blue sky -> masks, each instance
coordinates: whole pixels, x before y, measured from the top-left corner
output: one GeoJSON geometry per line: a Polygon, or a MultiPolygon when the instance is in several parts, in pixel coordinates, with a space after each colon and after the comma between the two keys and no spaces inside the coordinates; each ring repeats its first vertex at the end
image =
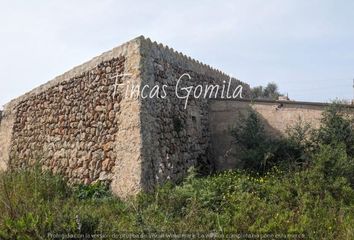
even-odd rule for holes
{"type": "Polygon", "coordinates": [[[105,51],[140,35],[144,35],[215,67],[254,86],[267,84],[272,81],[279,85],[281,92],[288,93],[291,99],[309,101],[328,101],[335,98],[348,99],[353,98],[354,58],[354,1],[273,0],[215,1],[189,1],[185,0],[173,1],[126,1],[98,0],[24,1],[1,1],[0,14],[0,77],[1,81],[0,106],[20,95],[105,51]]]}

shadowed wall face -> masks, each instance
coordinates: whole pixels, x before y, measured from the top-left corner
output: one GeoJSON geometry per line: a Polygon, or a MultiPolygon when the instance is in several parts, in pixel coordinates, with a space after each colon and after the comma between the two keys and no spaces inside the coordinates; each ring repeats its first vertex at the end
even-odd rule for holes
{"type": "MultiPolygon", "coordinates": [[[[237,153],[230,134],[231,130],[242,117],[240,116],[246,116],[250,109],[252,109],[258,113],[265,127],[265,132],[273,136],[278,137],[284,135],[288,127],[292,126],[301,119],[302,121],[310,123],[314,128],[319,127],[322,113],[326,106],[324,105],[293,103],[275,102],[263,102],[259,101],[252,103],[249,101],[234,101],[212,100],[209,104],[209,126],[211,137],[211,153],[214,159],[217,170],[222,170],[236,168],[239,164],[237,160],[237,153]]],[[[350,113],[354,114],[353,108],[350,108],[350,113]]]]}
{"type": "MultiPolygon", "coordinates": [[[[146,189],[150,190],[155,186],[163,183],[167,181],[177,182],[185,177],[189,168],[198,165],[204,166],[206,172],[211,166],[209,155],[208,157],[210,143],[209,120],[209,114],[208,109],[209,99],[201,97],[197,98],[191,97],[185,107],[185,99],[178,98],[176,94],[176,87],[177,81],[183,74],[188,73],[192,79],[185,78],[179,83],[178,87],[180,96],[182,96],[181,88],[194,88],[208,84],[220,85],[231,78],[223,73],[174,51],[168,48],[162,48],[144,41],[141,47],[142,59],[142,85],[148,85],[150,90],[155,86],[166,87],[167,98],[147,98],[141,99],[141,110],[142,152],[144,161],[143,163],[142,182],[146,189]]],[[[248,95],[250,90],[248,85],[238,80],[234,79],[232,89],[242,83],[244,96],[248,95]]]]}

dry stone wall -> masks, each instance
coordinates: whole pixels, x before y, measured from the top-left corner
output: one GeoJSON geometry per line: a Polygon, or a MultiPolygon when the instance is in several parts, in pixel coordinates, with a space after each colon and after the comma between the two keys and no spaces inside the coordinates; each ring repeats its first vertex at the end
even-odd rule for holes
{"type": "Polygon", "coordinates": [[[5,105],[4,112],[0,127],[0,166],[2,170],[9,170],[29,167],[38,164],[45,170],[64,175],[72,183],[76,182],[88,184],[97,181],[108,181],[111,185],[113,192],[122,197],[133,194],[141,190],[140,179],[141,170],[140,166],[141,158],[140,116],[138,99],[124,98],[124,84],[127,78],[121,75],[129,72],[131,77],[130,81],[140,82],[140,42],[141,38],[137,38],[97,57],[69,71],[64,74],[5,105]]]}
{"type": "MultiPolygon", "coordinates": [[[[177,81],[183,74],[188,73],[192,79],[184,78],[178,88],[191,87],[195,89],[197,85],[217,84],[222,85],[224,81],[228,81],[230,77],[223,73],[174,51],[173,49],[152,43],[147,40],[141,46],[143,71],[142,74],[143,85],[154,86],[166,86],[167,97],[141,99],[141,113],[143,148],[142,152],[144,161],[142,168],[143,168],[142,179],[145,189],[151,189],[157,185],[168,181],[177,182],[186,176],[188,169],[193,166],[200,167],[205,171],[209,171],[214,167],[212,158],[209,156],[210,138],[209,125],[208,98],[190,98],[185,108],[185,99],[178,98],[176,94],[176,87],[177,81]]],[[[244,86],[243,96],[249,96],[249,86],[239,80],[233,79],[233,88],[241,84],[244,86]]],[[[180,90],[180,97],[183,93],[180,90]]]]}
{"type": "Polygon", "coordinates": [[[13,126],[14,122],[14,116],[13,111],[9,110],[10,111],[3,111],[2,116],[2,118],[0,124],[0,171],[5,171],[8,169],[9,153],[11,145],[12,133],[13,126]]]}
{"type": "MultiPolygon", "coordinates": [[[[214,168],[219,170],[236,167],[237,161],[229,157],[231,140],[228,131],[239,115],[250,107],[249,101],[220,101],[220,94],[215,99],[191,97],[185,107],[185,99],[179,99],[175,93],[177,81],[183,74],[188,73],[192,79],[185,78],[179,87],[191,87],[195,89],[199,85],[204,86],[208,84],[222,85],[231,78],[223,73],[173,50],[144,38],[139,37],[99,56],[67,72],[62,75],[5,105],[4,110],[0,116],[0,171],[30,167],[37,163],[44,169],[64,175],[70,182],[91,183],[97,181],[109,182],[114,193],[121,197],[133,195],[142,190],[153,190],[157,185],[168,181],[177,182],[186,176],[188,169],[193,166],[201,167],[206,172],[214,168]],[[133,85],[138,85],[138,96],[145,85],[151,90],[157,85],[161,90],[165,85],[166,95],[160,92],[153,98],[131,97],[128,90],[133,85]]],[[[278,104],[268,102],[251,105],[265,120],[273,134],[283,134],[286,125],[294,122],[298,115],[317,124],[323,107],[317,106],[285,103],[279,108],[278,104]]],[[[243,97],[248,98],[250,90],[248,85],[233,78],[232,88],[243,84],[243,97]]]]}
{"type": "Polygon", "coordinates": [[[98,180],[112,180],[112,169],[115,165],[115,156],[114,149],[117,133],[119,129],[118,123],[120,119],[120,103],[122,96],[114,95],[115,87],[115,79],[112,75],[124,73],[125,57],[118,57],[101,63],[93,69],[50,88],[44,92],[21,101],[16,108],[16,116],[13,129],[13,138],[10,156],[12,168],[17,168],[34,165],[37,161],[45,169],[67,176],[70,181],[89,183],[98,180]]]}
{"type": "MultiPolygon", "coordinates": [[[[184,79],[179,88],[210,84],[223,85],[231,78],[223,73],[160,44],[154,43],[147,39],[139,37],[97,57],[88,62],[77,67],[51,81],[12,101],[5,106],[0,126],[0,170],[15,169],[31,166],[37,163],[44,169],[64,175],[70,182],[91,183],[97,181],[108,181],[114,193],[122,197],[132,195],[142,190],[153,190],[157,185],[167,181],[179,182],[186,175],[188,169],[193,166],[201,167],[206,171],[213,169],[215,164],[212,148],[213,144],[213,132],[209,125],[214,116],[210,109],[211,101],[207,98],[195,98],[191,95],[186,107],[184,99],[177,98],[175,90],[178,78],[187,72],[192,79],[184,79]],[[150,90],[155,86],[166,87],[167,96],[163,97],[160,93],[154,98],[131,97],[125,94],[132,84],[148,86],[150,90]],[[121,74],[128,74],[128,76],[114,77],[121,74]]],[[[249,97],[249,86],[233,78],[232,88],[243,84],[243,97],[249,97]]]]}

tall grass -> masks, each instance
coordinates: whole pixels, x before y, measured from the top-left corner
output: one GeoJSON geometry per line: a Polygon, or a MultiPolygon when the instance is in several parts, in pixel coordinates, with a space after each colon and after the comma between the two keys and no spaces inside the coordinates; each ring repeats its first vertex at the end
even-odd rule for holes
{"type": "MultiPolygon", "coordinates": [[[[191,177],[178,187],[168,183],[152,194],[140,194],[136,198],[123,202],[109,194],[89,194],[84,191],[102,193],[102,187],[88,190],[83,188],[71,189],[58,177],[33,171],[26,171],[2,174],[0,178],[1,183],[0,194],[0,239],[47,239],[50,234],[58,233],[83,234],[123,232],[145,233],[166,232],[178,233],[193,232],[243,233],[247,232],[260,233],[301,233],[311,239],[354,239],[354,191],[346,179],[338,176],[328,180],[320,167],[293,173],[284,173],[276,170],[263,176],[255,176],[241,171],[231,171],[203,178],[191,177]]],[[[323,155],[318,155],[316,161],[322,162],[323,155]]],[[[338,158],[341,150],[332,154],[338,158]]]]}

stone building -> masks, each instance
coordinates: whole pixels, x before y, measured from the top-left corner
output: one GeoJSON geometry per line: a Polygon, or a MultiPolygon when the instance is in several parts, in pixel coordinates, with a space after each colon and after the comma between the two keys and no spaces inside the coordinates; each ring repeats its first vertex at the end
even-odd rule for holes
{"type": "MultiPolygon", "coordinates": [[[[193,96],[189,98],[178,98],[176,92],[176,82],[183,74],[189,74],[181,83],[180,88],[203,86],[210,84],[225,86],[225,82],[230,81],[230,77],[223,73],[173,50],[143,37],[138,37],[95,58],[71,70],[5,105],[0,118],[0,170],[24,168],[38,163],[43,169],[64,175],[71,182],[79,182],[87,184],[97,181],[108,181],[114,193],[122,197],[133,195],[142,190],[152,190],[155,186],[168,180],[176,182],[184,177],[191,166],[201,164],[207,167],[214,166],[219,170],[236,166],[235,162],[227,156],[231,142],[227,131],[241,110],[250,106],[259,111],[275,132],[282,131],[286,124],[291,124],[298,115],[316,123],[324,106],[289,102],[284,103],[282,108],[276,109],[279,103],[258,101],[256,105],[244,100],[233,100],[221,99],[222,93],[217,94],[213,99],[193,96]]],[[[231,88],[235,88],[241,84],[243,97],[248,98],[250,90],[248,85],[233,78],[231,88]]]]}
{"type": "MultiPolygon", "coordinates": [[[[0,128],[0,166],[3,170],[30,166],[37,163],[44,169],[64,175],[72,182],[80,182],[88,184],[100,180],[110,182],[113,192],[120,196],[127,196],[142,190],[151,190],[158,184],[167,180],[178,181],[185,175],[189,167],[193,166],[198,162],[207,162],[210,143],[210,136],[208,128],[208,99],[190,98],[186,107],[186,99],[177,98],[175,94],[176,79],[186,72],[192,79],[186,78],[180,86],[194,86],[207,83],[222,83],[230,78],[223,73],[173,50],[143,37],[138,37],[75,68],[5,105],[0,128]],[[161,88],[165,84],[164,93],[158,92],[151,98],[134,97],[139,84],[153,93],[155,85],[161,88]],[[169,94],[165,99],[160,94],[169,94]]],[[[242,83],[246,95],[249,88],[247,84],[242,83]]],[[[240,82],[234,79],[234,84],[240,82]]]]}

